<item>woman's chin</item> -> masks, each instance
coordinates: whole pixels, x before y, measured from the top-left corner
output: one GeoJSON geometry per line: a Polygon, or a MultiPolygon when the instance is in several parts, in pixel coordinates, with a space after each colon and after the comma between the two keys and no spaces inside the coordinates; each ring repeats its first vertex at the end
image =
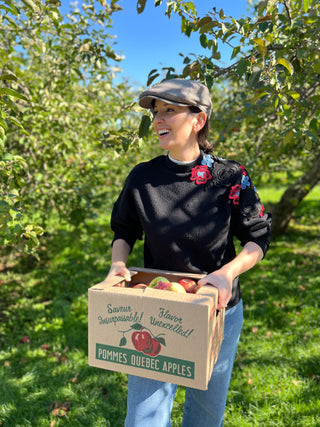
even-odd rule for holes
{"type": "Polygon", "coordinates": [[[161,149],[166,150],[170,150],[170,147],[173,145],[169,143],[171,142],[169,141],[163,141],[159,140],[159,144],[161,149]]]}

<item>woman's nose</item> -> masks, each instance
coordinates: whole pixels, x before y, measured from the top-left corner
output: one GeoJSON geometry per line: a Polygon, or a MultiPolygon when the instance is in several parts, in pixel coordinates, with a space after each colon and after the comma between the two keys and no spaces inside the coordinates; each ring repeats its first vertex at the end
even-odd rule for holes
{"type": "Polygon", "coordinates": [[[158,123],[163,121],[164,119],[164,114],[160,112],[157,112],[154,117],[154,122],[158,123]]]}

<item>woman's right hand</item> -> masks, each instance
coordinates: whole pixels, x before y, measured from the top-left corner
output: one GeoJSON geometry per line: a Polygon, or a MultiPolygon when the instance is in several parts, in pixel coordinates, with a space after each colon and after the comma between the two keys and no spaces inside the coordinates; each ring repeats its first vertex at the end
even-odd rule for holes
{"type": "Polygon", "coordinates": [[[108,280],[108,278],[116,276],[120,276],[124,278],[127,281],[131,281],[131,276],[130,272],[126,267],[125,263],[121,262],[116,262],[112,264],[108,274],[105,280],[108,280]]]}

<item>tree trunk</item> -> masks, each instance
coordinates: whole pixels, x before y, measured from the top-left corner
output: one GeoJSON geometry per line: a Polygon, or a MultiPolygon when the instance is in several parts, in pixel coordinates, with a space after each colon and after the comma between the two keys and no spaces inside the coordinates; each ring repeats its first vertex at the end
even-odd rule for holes
{"type": "Polygon", "coordinates": [[[288,225],[294,214],[296,209],[300,203],[306,196],[320,181],[320,156],[317,156],[311,168],[295,182],[287,188],[280,200],[274,207],[272,210],[272,235],[275,236],[283,234],[286,232],[288,225]]]}

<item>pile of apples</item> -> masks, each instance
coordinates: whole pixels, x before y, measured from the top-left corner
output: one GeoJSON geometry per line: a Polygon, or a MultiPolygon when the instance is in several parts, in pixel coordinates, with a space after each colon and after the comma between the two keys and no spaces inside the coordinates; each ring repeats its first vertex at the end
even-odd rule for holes
{"type": "Polygon", "coordinates": [[[138,288],[143,289],[147,287],[160,290],[165,290],[174,292],[187,293],[196,293],[199,288],[198,284],[193,280],[189,278],[183,278],[175,282],[170,282],[166,277],[160,276],[156,276],[158,277],[153,278],[149,284],[140,283],[132,285],[132,288],[138,288]]]}

